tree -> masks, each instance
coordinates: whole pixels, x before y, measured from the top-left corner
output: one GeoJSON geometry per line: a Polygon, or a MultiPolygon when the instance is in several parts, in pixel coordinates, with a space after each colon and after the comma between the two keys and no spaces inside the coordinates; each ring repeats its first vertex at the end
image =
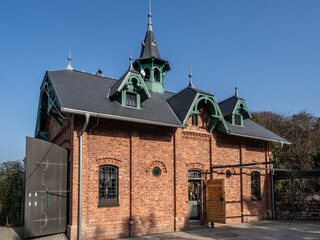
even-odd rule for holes
{"type": "Polygon", "coordinates": [[[0,225],[6,224],[6,218],[8,215],[8,219],[11,224],[17,225],[21,224],[20,219],[21,221],[21,212],[22,202],[23,186],[24,170],[22,161],[8,161],[0,163],[0,221],[0,225]]]}
{"type": "MultiPolygon", "coordinates": [[[[282,168],[294,170],[305,170],[320,169],[320,119],[309,113],[304,111],[297,114],[290,115],[268,112],[259,112],[253,113],[253,120],[291,142],[291,145],[285,145],[283,149],[275,155],[275,159],[277,162],[275,165],[276,168],[282,168]]],[[[319,179],[302,179],[294,183],[297,190],[303,192],[315,192],[320,191],[319,179]]],[[[281,183],[276,185],[276,190],[284,192],[283,191],[290,185],[281,183]]],[[[279,144],[273,144],[273,151],[279,148],[279,144]]]]}

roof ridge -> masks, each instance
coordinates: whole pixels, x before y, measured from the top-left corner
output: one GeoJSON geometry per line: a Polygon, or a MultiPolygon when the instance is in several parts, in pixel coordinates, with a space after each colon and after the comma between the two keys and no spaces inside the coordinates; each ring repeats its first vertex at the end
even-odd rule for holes
{"type": "Polygon", "coordinates": [[[236,98],[236,96],[232,96],[219,102],[217,103],[220,104],[230,99],[235,98],[236,98]]]}
{"type": "Polygon", "coordinates": [[[91,76],[99,77],[100,78],[104,78],[110,80],[117,80],[119,79],[103,76],[99,76],[95,74],[90,73],[82,71],[76,70],[75,69],[71,71],[70,70],[62,69],[56,69],[54,70],[47,70],[47,72],[60,71],[76,72],[90,75],[91,76]]]}

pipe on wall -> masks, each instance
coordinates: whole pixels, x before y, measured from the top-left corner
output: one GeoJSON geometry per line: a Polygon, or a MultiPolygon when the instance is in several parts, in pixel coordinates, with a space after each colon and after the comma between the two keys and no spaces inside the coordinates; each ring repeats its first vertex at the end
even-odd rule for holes
{"type": "Polygon", "coordinates": [[[82,206],[82,168],[83,150],[83,134],[85,131],[88,125],[90,117],[90,115],[91,114],[87,113],[85,115],[85,122],[79,135],[79,177],[78,188],[79,186],[78,193],[78,214],[77,239],[80,240],[81,240],[81,224],[82,206]]]}

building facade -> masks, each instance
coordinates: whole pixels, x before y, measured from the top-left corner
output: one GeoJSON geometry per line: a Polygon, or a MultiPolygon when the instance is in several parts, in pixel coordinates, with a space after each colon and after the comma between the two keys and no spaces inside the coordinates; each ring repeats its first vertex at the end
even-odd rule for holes
{"type": "Polygon", "coordinates": [[[41,88],[38,114],[35,137],[52,142],[69,150],[69,168],[68,181],[70,193],[68,197],[68,219],[67,234],[70,239],[76,239],[78,223],[79,185],[79,163],[82,158],[82,180],[81,235],[87,239],[107,239],[183,230],[200,225],[207,226],[208,208],[207,184],[210,179],[224,179],[224,196],[220,200],[225,203],[225,223],[245,222],[271,218],[272,210],[270,171],[265,169],[245,169],[226,166],[269,161],[272,142],[289,142],[252,121],[245,99],[239,97],[237,91],[235,95],[219,103],[212,94],[198,89],[193,85],[191,72],[188,86],[177,94],[164,90],[165,73],[171,69],[169,63],[160,57],[151,22],[151,11],[149,11],[149,21],[140,56],[133,62],[130,58],[130,65],[127,72],[118,80],[104,77],[100,69],[96,75],[73,70],[70,65],[65,69],[46,72],[41,88]],[[211,167],[224,166],[220,168],[211,167]]]}

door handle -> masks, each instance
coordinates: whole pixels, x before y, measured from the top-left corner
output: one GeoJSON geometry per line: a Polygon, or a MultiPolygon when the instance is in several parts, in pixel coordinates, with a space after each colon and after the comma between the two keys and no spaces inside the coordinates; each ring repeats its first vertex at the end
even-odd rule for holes
{"type": "Polygon", "coordinates": [[[225,200],[224,199],[222,196],[220,199],[221,202],[225,200]]]}

